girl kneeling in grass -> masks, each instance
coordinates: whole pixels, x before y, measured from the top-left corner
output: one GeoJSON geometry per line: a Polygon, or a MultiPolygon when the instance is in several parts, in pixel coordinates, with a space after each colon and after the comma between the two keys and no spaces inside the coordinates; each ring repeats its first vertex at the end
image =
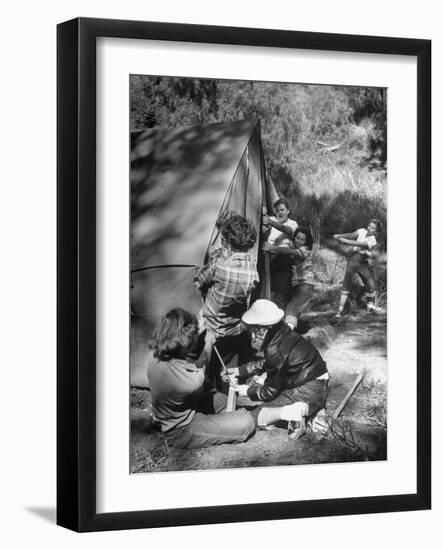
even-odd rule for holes
{"type": "Polygon", "coordinates": [[[266,251],[276,254],[289,256],[291,260],[291,297],[286,307],[285,321],[292,329],[296,329],[301,315],[307,307],[313,294],[314,288],[314,282],[312,266],[312,254],[313,238],[309,230],[304,227],[298,227],[295,232],[293,238],[293,246],[289,247],[281,247],[264,243],[262,248],[266,251]]]}

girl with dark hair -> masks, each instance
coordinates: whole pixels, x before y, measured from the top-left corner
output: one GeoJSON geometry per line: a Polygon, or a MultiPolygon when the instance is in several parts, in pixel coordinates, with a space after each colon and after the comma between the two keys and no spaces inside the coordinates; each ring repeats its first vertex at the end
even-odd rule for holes
{"type": "Polygon", "coordinates": [[[147,373],[151,392],[153,413],[169,443],[173,446],[181,448],[195,448],[246,441],[254,432],[255,426],[252,416],[245,411],[221,412],[226,408],[227,398],[224,394],[216,392],[203,393],[206,366],[209,362],[214,342],[214,335],[207,330],[203,349],[198,358],[194,361],[198,339],[198,325],[196,316],[178,307],[168,312],[155,330],[150,346],[153,352],[148,362],[147,373]]]}
{"type": "MultiPolygon", "coordinates": [[[[250,250],[254,247],[257,237],[257,233],[253,222],[234,212],[227,212],[218,219],[217,223],[221,236],[221,247],[214,251],[205,265],[196,271],[195,278],[195,283],[204,298],[204,302],[201,313],[207,330],[216,336],[217,349],[224,363],[229,366],[243,359],[249,347],[249,337],[241,323],[241,317],[248,307],[251,293],[259,282],[259,277],[256,267],[256,261],[251,257],[250,250]]],[[[208,379],[219,389],[227,392],[228,386],[221,376],[222,367],[217,357],[213,357],[208,370],[208,379]]]]}
{"type": "MultiPolygon", "coordinates": [[[[288,202],[284,199],[279,199],[273,205],[274,216],[268,216],[266,207],[263,207],[262,228],[263,234],[263,238],[269,245],[277,247],[288,247],[292,246],[292,240],[298,225],[295,221],[289,218],[290,211],[288,202]]],[[[286,256],[270,254],[270,277],[272,294],[280,307],[284,309],[290,298],[291,293],[290,280],[290,258],[286,256]]]]}
{"type": "Polygon", "coordinates": [[[366,306],[368,311],[376,312],[375,299],[375,281],[373,268],[370,262],[371,252],[377,245],[376,236],[377,232],[381,230],[381,222],[377,219],[371,219],[366,228],[358,229],[352,233],[340,234],[333,235],[334,239],[343,244],[351,246],[350,254],[348,258],[341,293],[339,306],[334,318],[341,319],[352,288],[354,277],[357,273],[362,281],[364,286],[366,306]]]}
{"type": "MultiPolygon", "coordinates": [[[[297,328],[299,319],[301,315],[307,307],[313,294],[314,288],[314,282],[312,266],[312,257],[311,253],[313,245],[313,238],[309,230],[304,227],[298,227],[294,233],[293,242],[293,246],[289,248],[270,245],[264,242],[263,249],[269,252],[290,257],[291,261],[291,296],[286,306],[285,322],[293,329],[297,328]]],[[[278,304],[278,290],[276,288],[273,299],[278,304]]]]}

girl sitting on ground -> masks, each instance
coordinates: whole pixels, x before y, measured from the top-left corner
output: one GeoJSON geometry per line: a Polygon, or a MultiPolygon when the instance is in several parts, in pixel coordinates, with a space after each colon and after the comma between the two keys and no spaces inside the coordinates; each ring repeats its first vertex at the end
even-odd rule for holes
{"type": "Polygon", "coordinates": [[[206,368],[209,362],[216,336],[210,331],[206,332],[204,347],[198,359],[193,359],[198,340],[198,324],[196,316],[180,308],[176,308],[168,312],[156,328],[149,347],[154,351],[148,362],[147,373],[151,392],[153,413],[170,445],[181,448],[199,448],[208,446],[246,441],[255,432],[255,424],[252,417],[245,411],[223,412],[227,403],[227,396],[222,393],[214,391],[204,393],[203,388],[206,368]]]}
{"type": "Polygon", "coordinates": [[[312,256],[313,238],[309,230],[304,227],[298,227],[294,233],[293,244],[290,248],[277,246],[266,243],[263,244],[263,249],[274,254],[281,255],[290,258],[291,262],[290,270],[291,272],[291,297],[286,307],[285,322],[293,329],[297,329],[300,316],[306,309],[310,301],[314,291],[314,282],[312,266],[312,256]]]}

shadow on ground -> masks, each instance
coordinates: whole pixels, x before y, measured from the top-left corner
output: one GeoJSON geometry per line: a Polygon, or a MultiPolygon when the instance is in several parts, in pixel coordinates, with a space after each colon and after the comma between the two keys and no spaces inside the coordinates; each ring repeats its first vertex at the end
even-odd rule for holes
{"type": "Polygon", "coordinates": [[[307,330],[306,336],[316,344],[326,360],[331,377],[330,390],[327,405],[327,417],[330,427],[327,433],[320,435],[309,432],[298,441],[289,440],[286,428],[267,431],[259,431],[247,442],[235,445],[225,445],[196,450],[179,450],[170,448],[165,439],[152,425],[151,414],[150,392],[146,389],[131,388],[131,436],[130,461],[132,473],[236,468],[302,464],[334,463],[339,462],[385,460],[387,435],[386,428],[386,391],[387,369],[386,346],[386,314],[375,316],[362,312],[346,317],[338,323],[333,322],[330,314],[312,314],[313,319],[306,319],[314,327],[307,330]],[[333,420],[332,416],[363,367],[367,373],[337,420],[333,420]]]}

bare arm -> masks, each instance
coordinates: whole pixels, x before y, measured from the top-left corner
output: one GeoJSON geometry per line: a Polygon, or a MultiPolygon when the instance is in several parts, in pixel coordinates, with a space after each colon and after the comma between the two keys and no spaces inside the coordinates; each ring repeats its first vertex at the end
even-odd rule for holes
{"type": "Polygon", "coordinates": [[[269,244],[270,243],[264,242],[262,248],[264,251],[280,255],[284,255],[289,256],[293,258],[299,258],[304,259],[304,253],[299,249],[278,246],[269,244]]]}
{"type": "Polygon", "coordinates": [[[198,368],[205,369],[209,362],[215,341],[215,335],[207,330],[206,334],[204,347],[199,357],[195,362],[198,368]]]}
{"type": "Polygon", "coordinates": [[[289,226],[283,224],[277,221],[270,218],[268,220],[269,225],[288,235],[291,239],[293,236],[293,229],[289,226]]]}
{"type": "Polygon", "coordinates": [[[352,240],[356,240],[358,237],[358,233],[359,232],[355,231],[351,233],[337,234],[333,235],[333,238],[337,240],[340,240],[340,238],[348,239],[352,240]]]}
{"type": "Polygon", "coordinates": [[[369,244],[365,241],[358,241],[345,238],[341,237],[337,239],[340,243],[344,244],[359,247],[359,248],[370,249],[369,244]]]}

